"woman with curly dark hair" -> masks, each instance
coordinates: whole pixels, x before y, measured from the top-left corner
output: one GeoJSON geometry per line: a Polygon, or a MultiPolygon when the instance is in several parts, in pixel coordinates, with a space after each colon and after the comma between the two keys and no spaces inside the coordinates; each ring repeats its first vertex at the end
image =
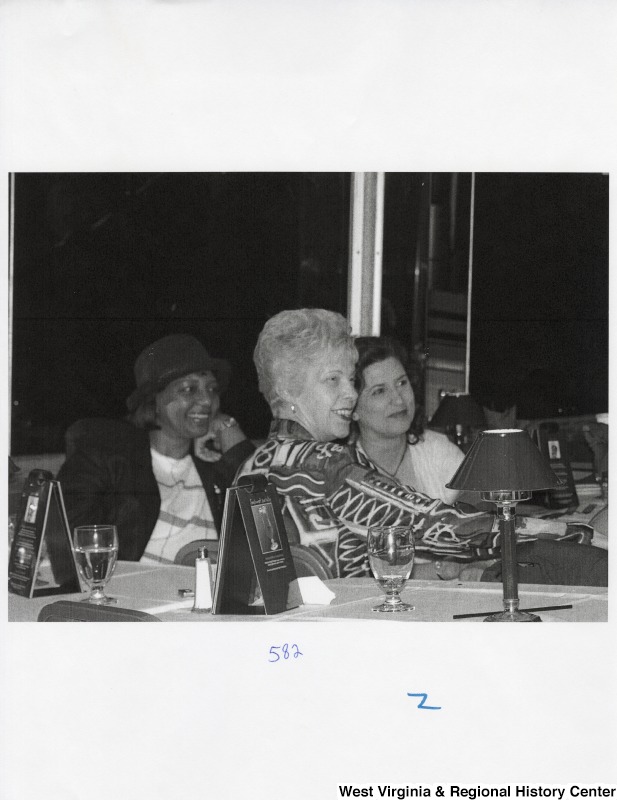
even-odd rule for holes
{"type": "Polygon", "coordinates": [[[364,454],[385,474],[429,496],[452,505],[458,498],[460,493],[445,487],[464,458],[463,452],[444,435],[424,428],[424,413],[416,404],[414,391],[417,387],[418,370],[410,360],[404,347],[396,340],[386,337],[357,337],[355,343],[358,353],[355,382],[358,398],[353,417],[355,424],[354,436],[356,447],[364,454]]]}
{"type": "MultiPolygon", "coordinates": [[[[354,340],[358,354],[355,373],[355,387],[359,397],[353,414],[355,447],[359,458],[367,458],[385,476],[393,479],[415,491],[462,509],[461,501],[477,505],[479,493],[458,493],[445,487],[464,458],[463,452],[444,435],[424,428],[422,411],[416,409],[414,390],[418,374],[404,347],[395,340],[385,337],[359,337],[354,340]]],[[[525,541],[519,529],[519,573],[527,583],[556,583],[582,585],[607,585],[607,560],[605,550],[580,543],[587,540],[564,523],[554,523],[553,535],[570,541],[525,541]]],[[[435,554],[424,554],[426,563],[416,565],[413,577],[430,577],[431,559],[436,572],[441,579],[485,580],[501,580],[501,562],[498,549],[493,554],[497,560],[479,560],[469,566],[439,557],[435,561],[435,554]]],[[[542,521],[526,518],[524,530],[533,540],[533,523],[546,524],[542,521]]]]}

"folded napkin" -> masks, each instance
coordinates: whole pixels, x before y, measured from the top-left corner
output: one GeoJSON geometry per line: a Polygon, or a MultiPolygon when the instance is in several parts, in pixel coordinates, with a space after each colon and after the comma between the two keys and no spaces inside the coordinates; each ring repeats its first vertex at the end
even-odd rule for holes
{"type": "MultiPolygon", "coordinates": [[[[301,600],[302,604],[319,605],[329,605],[336,596],[318,577],[313,576],[298,578],[292,581],[289,586],[289,597],[295,602],[301,600]]],[[[264,606],[264,601],[258,586],[255,591],[255,596],[249,604],[251,606],[264,606]]]]}
{"type": "Polygon", "coordinates": [[[304,604],[319,605],[329,605],[336,596],[317,576],[310,576],[308,577],[301,577],[297,579],[297,583],[300,590],[301,597],[304,604]]]}

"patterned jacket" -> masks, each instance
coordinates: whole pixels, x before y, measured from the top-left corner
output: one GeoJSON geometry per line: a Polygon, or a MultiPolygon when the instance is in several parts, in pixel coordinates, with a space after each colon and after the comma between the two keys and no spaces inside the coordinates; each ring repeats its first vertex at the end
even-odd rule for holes
{"type": "Polygon", "coordinates": [[[289,539],[317,549],[338,577],[354,577],[369,574],[366,550],[367,528],[380,525],[409,525],[415,531],[417,552],[468,560],[487,557],[495,543],[492,532],[493,515],[482,512],[466,512],[445,504],[381,475],[369,459],[353,447],[332,442],[318,442],[298,423],[288,420],[274,420],[269,437],[242,466],[239,474],[259,473],[266,475],[280,496],[289,539]]]}

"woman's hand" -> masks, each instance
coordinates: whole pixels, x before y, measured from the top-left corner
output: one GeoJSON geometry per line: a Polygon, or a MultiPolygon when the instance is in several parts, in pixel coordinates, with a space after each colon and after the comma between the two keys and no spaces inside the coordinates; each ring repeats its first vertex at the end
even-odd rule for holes
{"type": "Polygon", "coordinates": [[[194,441],[194,451],[196,456],[207,462],[217,462],[225,452],[246,439],[246,437],[235,419],[225,413],[218,413],[212,420],[208,433],[194,441]]]}

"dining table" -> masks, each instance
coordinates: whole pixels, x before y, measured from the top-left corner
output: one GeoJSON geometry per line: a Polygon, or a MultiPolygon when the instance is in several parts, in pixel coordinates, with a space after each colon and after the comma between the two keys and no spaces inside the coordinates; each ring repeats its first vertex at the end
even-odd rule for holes
{"type": "MultiPolygon", "coordinates": [[[[372,608],[383,600],[383,593],[372,577],[324,580],[329,602],[305,603],[277,614],[229,614],[193,613],[193,599],[185,594],[194,588],[195,567],[175,565],[156,565],[119,561],[105,591],[116,600],[116,607],[143,612],[164,622],[225,623],[250,620],[259,623],[331,620],[331,621],[362,620],[378,623],[385,618],[399,623],[422,622],[449,622],[455,624],[483,621],[485,616],[503,610],[503,593],[501,583],[452,581],[409,580],[402,592],[402,599],[415,607],[413,611],[391,614],[375,613],[372,608]]],[[[536,612],[544,622],[608,622],[608,591],[606,587],[519,584],[520,609],[571,606],[536,612]]],[[[9,592],[8,611],[9,622],[35,622],[44,607],[61,600],[82,601],[88,594],[73,593],[26,597],[9,592]]],[[[40,571],[38,591],[45,590],[45,569],[40,571]]]]}

